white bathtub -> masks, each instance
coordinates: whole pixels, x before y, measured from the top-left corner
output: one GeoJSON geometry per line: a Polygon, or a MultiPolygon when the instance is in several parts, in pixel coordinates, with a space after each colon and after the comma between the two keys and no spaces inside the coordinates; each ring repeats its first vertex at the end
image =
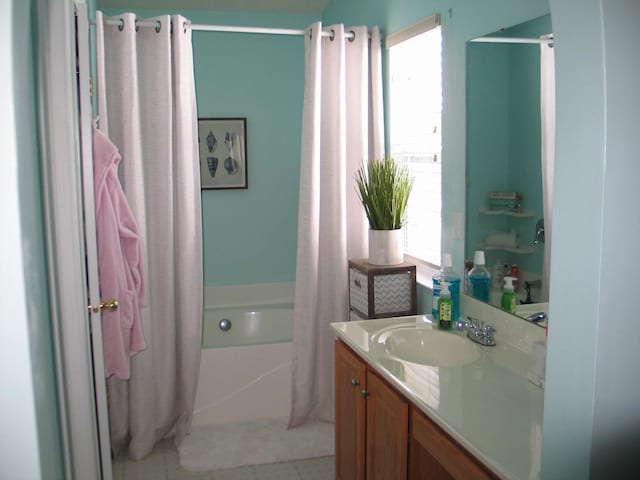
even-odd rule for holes
{"type": "Polygon", "coordinates": [[[194,410],[193,425],[200,426],[239,421],[288,416],[291,402],[291,344],[293,313],[293,284],[287,283],[243,286],[208,287],[205,292],[205,302],[200,370],[194,410]],[[226,331],[220,330],[219,323],[225,319],[230,322],[231,328],[226,331]]]}

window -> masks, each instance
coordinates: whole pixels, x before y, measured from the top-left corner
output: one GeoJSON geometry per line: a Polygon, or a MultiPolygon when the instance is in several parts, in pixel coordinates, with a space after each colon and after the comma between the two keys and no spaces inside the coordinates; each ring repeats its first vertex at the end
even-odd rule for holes
{"type": "Polygon", "coordinates": [[[431,17],[424,21],[387,38],[389,73],[389,133],[391,157],[408,168],[414,179],[413,187],[408,207],[407,223],[405,229],[405,254],[436,267],[441,263],[441,119],[442,111],[441,34],[438,17],[431,17]]]}

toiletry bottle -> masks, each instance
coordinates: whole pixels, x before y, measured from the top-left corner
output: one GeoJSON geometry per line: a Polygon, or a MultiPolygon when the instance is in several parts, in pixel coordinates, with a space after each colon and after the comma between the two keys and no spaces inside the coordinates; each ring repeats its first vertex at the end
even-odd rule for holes
{"type": "Polygon", "coordinates": [[[510,267],[510,273],[508,273],[510,276],[514,278],[513,285],[515,293],[519,291],[519,279],[520,275],[518,266],[514,264],[510,267]]]}
{"type": "Polygon", "coordinates": [[[453,269],[452,257],[450,253],[445,253],[443,257],[443,266],[441,275],[442,279],[448,283],[448,287],[453,305],[452,318],[453,321],[457,320],[460,316],[459,312],[460,308],[460,290],[461,278],[453,269]]]}
{"type": "Polygon", "coordinates": [[[441,293],[441,289],[442,271],[441,271],[432,276],[432,309],[431,313],[434,320],[438,321],[438,302],[441,293]]]}
{"type": "Polygon", "coordinates": [[[464,271],[463,278],[464,284],[463,288],[465,293],[470,293],[470,287],[468,275],[470,271],[473,267],[473,261],[468,259],[465,259],[464,266],[464,271]]]}
{"type": "Polygon", "coordinates": [[[516,295],[514,291],[514,287],[513,283],[515,280],[515,278],[510,276],[504,276],[504,284],[502,296],[501,301],[501,309],[509,313],[515,314],[516,308],[516,295]]]}
{"type": "Polygon", "coordinates": [[[439,300],[438,301],[438,311],[437,315],[438,325],[440,329],[450,330],[452,326],[453,316],[453,302],[450,295],[448,282],[442,280],[440,287],[441,287],[439,300]]]}
{"type": "Polygon", "coordinates": [[[505,273],[505,265],[507,262],[503,259],[498,259],[495,264],[493,268],[492,275],[492,288],[498,290],[502,288],[504,281],[504,276],[508,274],[508,266],[505,273]]]}
{"type": "Polygon", "coordinates": [[[474,253],[474,266],[469,273],[469,280],[471,295],[477,299],[489,303],[490,299],[491,285],[491,276],[485,265],[485,258],[484,251],[479,250],[474,253]]]}
{"type": "Polygon", "coordinates": [[[438,302],[441,290],[441,282],[444,281],[448,282],[450,295],[453,303],[453,320],[457,320],[459,316],[460,295],[461,277],[453,270],[452,261],[452,257],[450,253],[444,253],[443,258],[442,270],[432,277],[433,287],[432,316],[437,320],[438,302]]]}

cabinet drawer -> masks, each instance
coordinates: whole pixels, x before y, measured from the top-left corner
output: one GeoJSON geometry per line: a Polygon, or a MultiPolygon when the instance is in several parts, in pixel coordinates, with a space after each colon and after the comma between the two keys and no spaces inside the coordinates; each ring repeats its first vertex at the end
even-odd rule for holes
{"type": "Polygon", "coordinates": [[[354,309],[365,314],[368,312],[369,294],[368,276],[353,268],[349,268],[349,292],[350,306],[354,309]]]}
{"type": "Polygon", "coordinates": [[[360,318],[377,318],[408,315],[415,315],[417,311],[416,284],[416,274],[415,265],[403,264],[396,266],[376,266],[368,264],[365,260],[350,260],[349,265],[349,295],[350,309],[356,312],[360,318]]]}

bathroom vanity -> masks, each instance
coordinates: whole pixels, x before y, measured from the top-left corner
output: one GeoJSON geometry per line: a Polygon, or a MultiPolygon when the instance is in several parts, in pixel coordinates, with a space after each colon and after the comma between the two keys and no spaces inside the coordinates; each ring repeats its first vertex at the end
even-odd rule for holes
{"type": "Polygon", "coordinates": [[[336,334],[336,480],[467,479],[537,479],[539,471],[543,391],[526,380],[531,358],[526,346],[544,330],[525,324],[512,326],[497,320],[496,347],[483,347],[472,342],[461,332],[443,332],[436,329],[426,316],[335,323],[331,325],[336,334]]]}

